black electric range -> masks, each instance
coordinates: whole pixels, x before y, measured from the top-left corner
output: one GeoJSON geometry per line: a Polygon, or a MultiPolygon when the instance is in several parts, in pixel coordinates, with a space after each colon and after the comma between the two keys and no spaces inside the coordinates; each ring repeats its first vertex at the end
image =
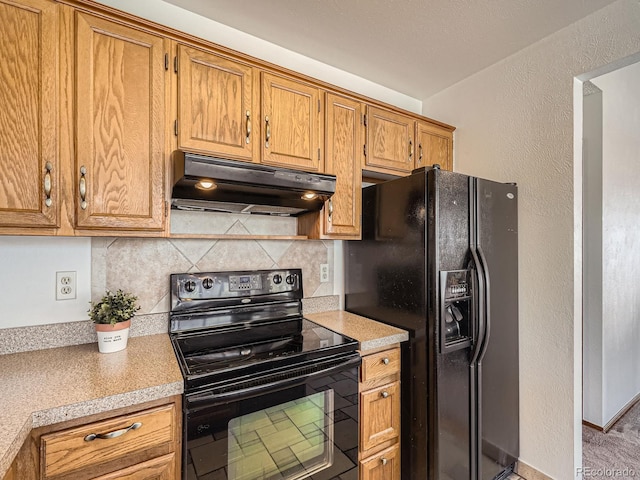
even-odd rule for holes
{"type": "Polygon", "coordinates": [[[360,363],[357,341],[305,319],[302,313],[302,273],[300,269],[171,274],[170,336],[185,382],[184,409],[184,446],[183,479],[201,479],[213,474],[222,479],[309,478],[322,472],[321,478],[330,473],[335,477],[357,478],[357,435],[339,433],[347,430],[357,432],[358,410],[357,382],[360,363]],[[308,444],[311,435],[316,449],[304,455],[297,451],[310,451],[301,440],[283,447],[277,442],[269,441],[267,433],[279,425],[275,420],[264,420],[272,417],[286,417],[293,443],[298,431],[308,444]],[[240,421],[244,426],[256,414],[260,418],[246,448],[231,426],[240,421]],[[303,407],[317,415],[313,422],[293,428],[289,423],[305,418],[294,413],[303,407]],[[259,451],[265,457],[237,458],[236,445],[242,445],[241,451],[259,451]],[[225,464],[204,465],[214,451],[225,464]],[[212,445],[206,454],[199,455],[201,443],[212,445]],[[262,465],[260,474],[251,471],[252,462],[262,465]],[[250,473],[234,474],[248,469],[250,473]],[[228,443],[231,434],[235,443],[228,443]]]}

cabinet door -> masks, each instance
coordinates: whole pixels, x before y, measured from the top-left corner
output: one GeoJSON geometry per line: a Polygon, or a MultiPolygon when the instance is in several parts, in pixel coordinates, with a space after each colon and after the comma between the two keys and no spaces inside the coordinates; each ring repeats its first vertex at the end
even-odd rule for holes
{"type": "Polygon", "coordinates": [[[361,120],[362,106],[360,102],[333,94],[326,94],[326,173],[336,175],[336,191],[330,200],[325,204],[324,211],[325,235],[331,238],[359,238],[360,234],[361,199],[361,160],[363,148],[361,120]]]}
{"type": "Polygon", "coordinates": [[[262,163],[282,166],[312,171],[322,171],[320,137],[321,139],[320,122],[321,109],[320,98],[320,92],[318,88],[263,72],[261,84],[262,94],[262,111],[263,133],[262,163]]]}
{"type": "Polygon", "coordinates": [[[393,383],[369,390],[365,391],[360,394],[361,406],[361,427],[360,448],[364,455],[366,455],[366,451],[386,441],[399,437],[400,419],[400,399],[399,382],[393,382],[393,383]]]}
{"type": "Polygon", "coordinates": [[[76,224],[78,228],[91,228],[146,230],[161,230],[164,224],[165,110],[165,92],[166,78],[164,64],[165,47],[163,38],[83,13],[76,11],[76,90],[75,94],[76,122],[76,224]]]}
{"type": "Polygon", "coordinates": [[[59,6],[50,0],[21,0],[17,2],[0,1],[0,106],[0,226],[31,227],[55,227],[58,221],[59,201],[59,169],[57,141],[58,63],[58,34],[59,6]]]}
{"type": "Polygon", "coordinates": [[[385,450],[362,461],[360,465],[360,480],[400,480],[401,471],[400,464],[399,446],[397,444],[385,450]]]}
{"type": "Polygon", "coordinates": [[[223,57],[184,46],[178,45],[178,103],[179,115],[178,142],[181,149],[213,154],[236,159],[253,161],[259,152],[254,140],[261,138],[255,129],[258,123],[258,106],[253,106],[254,99],[258,99],[258,93],[253,90],[254,69],[250,66],[229,60],[223,57]]]}
{"type": "Polygon", "coordinates": [[[96,478],[95,480],[175,480],[176,476],[175,469],[175,454],[172,453],[167,455],[160,457],[105,475],[96,478]]]}
{"type": "Polygon", "coordinates": [[[411,118],[400,114],[370,106],[368,105],[366,123],[366,152],[365,167],[377,171],[398,175],[410,173],[414,165],[414,142],[413,138],[415,121],[411,118]]]}
{"type": "Polygon", "coordinates": [[[452,159],[453,153],[453,133],[447,129],[434,125],[418,122],[416,132],[417,150],[415,156],[415,167],[418,168],[435,164],[439,164],[442,169],[448,170],[452,170],[453,163],[452,159]]]}

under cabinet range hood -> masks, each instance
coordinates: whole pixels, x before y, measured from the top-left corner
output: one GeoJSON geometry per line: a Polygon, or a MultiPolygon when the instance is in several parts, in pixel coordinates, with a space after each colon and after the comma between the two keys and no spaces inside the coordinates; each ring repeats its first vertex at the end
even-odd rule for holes
{"type": "Polygon", "coordinates": [[[247,213],[284,216],[296,216],[307,212],[320,210],[326,201],[335,191],[336,176],[326,174],[312,173],[245,162],[224,159],[176,150],[172,155],[174,178],[172,194],[172,208],[178,209],[235,213],[247,213]]]}

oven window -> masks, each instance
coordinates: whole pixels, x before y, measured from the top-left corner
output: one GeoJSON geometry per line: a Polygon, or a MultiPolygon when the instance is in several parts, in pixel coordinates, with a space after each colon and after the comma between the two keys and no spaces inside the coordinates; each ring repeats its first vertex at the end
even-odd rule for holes
{"type": "Polygon", "coordinates": [[[278,479],[291,480],[305,478],[332,465],[333,461],[333,390],[329,389],[321,392],[231,419],[228,424],[227,440],[228,466],[228,480],[278,479]]]}

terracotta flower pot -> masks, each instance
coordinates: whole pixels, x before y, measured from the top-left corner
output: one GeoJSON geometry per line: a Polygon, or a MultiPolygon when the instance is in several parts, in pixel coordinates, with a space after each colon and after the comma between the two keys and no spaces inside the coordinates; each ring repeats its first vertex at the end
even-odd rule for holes
{"type": "Polygon", "coordinates": [[[109,353],[119,351],[126,348],[128,339],[131,320],[117,323],[113,325],[109,324],[95,324],[95,328],[98,336],[98,345],[100,353],[109,353]]]}

